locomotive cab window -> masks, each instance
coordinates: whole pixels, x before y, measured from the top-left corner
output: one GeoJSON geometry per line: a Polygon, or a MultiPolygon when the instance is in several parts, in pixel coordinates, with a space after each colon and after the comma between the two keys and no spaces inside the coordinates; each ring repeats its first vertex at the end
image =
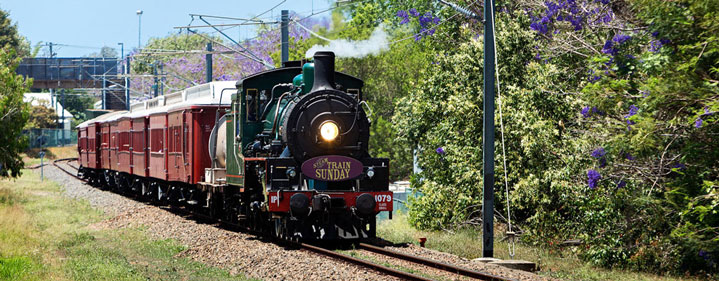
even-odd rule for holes
{"type": "Polygon", "coordinates": [[[259,103],[259,94],[257,89],[247,89],[245,98],[246,102],[246,113],[247,121],[253,122],[258,121],[258,115],[257,117],[258,111],[259,103]]]}

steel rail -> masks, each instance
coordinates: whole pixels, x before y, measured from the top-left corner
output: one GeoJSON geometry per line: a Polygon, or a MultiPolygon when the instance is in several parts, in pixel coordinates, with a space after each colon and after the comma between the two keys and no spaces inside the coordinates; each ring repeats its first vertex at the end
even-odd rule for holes
{"type": "MultiPolygon", "coordinates": [[[[62,171],[73,177],[77,179],[82,180],[82,179],[75,174],[72,173],[61,167],[57,164],[57,162],[62,161],[68,161],[77,160],[77,158],[62,158],[64,159],[59,159],[53,160],[53,165],[62,171]]],[[[69,164],[66,164],[69,166],[74,168],[76,168],[69,164]]]]}
{"type": "Polygon", "coordinates": [[[514,279],[502,277],[457,266],[453,265],[430,259],[420,257],[386,249],[365,243],[358,243],[359,248],[364,249],[379,254],[415,263],[424,265],[442,270],[460,275],[482,280],[501,281],[517,280],[514,279]]]}
{"type": "Polygon", "coordinates": [[[434,280],[425,277],[402,271],[392,268],[347,255],[315,246],[303,243],[299,243],[299,246],[305,249],[328,256],[345,261],[358,265],[372,269],[389,275],[408,280],[434,280]]]}

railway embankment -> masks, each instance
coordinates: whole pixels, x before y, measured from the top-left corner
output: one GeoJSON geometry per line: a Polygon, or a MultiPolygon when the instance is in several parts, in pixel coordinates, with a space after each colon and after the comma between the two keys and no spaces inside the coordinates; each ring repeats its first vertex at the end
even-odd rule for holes
{"type": "Polygon", "coordinates": [[[45,181],[41,181],[39,171],[24,170],[22,176],[14,180],[0,180],[0,280],[111,280],[172,279],[247,280],[243,275],[230,275],[228,271],[219,269],[179,256],[187,247],[175,240],[154,238],[141,228],[107,229],[87,227],[122,212],[136,210],[137,206],[113,195],[101,196],[88,196],[94,191],[83,189],[80,184],[65,178],[51,166],[45,166],[45,181]]]}
{"type": "MultiPolygon", "coordinates": [[[[64,173],[53,166],[46,166],[44,172],[47,180],[43,185],[55,186],[52,196],[63,203],[68,213],[80,212],[69,216],[72,225],[66,242],[53,246],[54,251],[75,255],[82,253],[99,259],[109,255],[118,259],[118,264],[114,264],[111,259],[105,276],[113,277],[128,271],[129,277],[157,277],[164,270],[173,270],[172,278],[244,279],[249,278],[267,280],[394,280],[394,278],[375,271],[303,250],[289,249],[260,239],[253,235],[224,229],[215,224],[183,216],[166,208],[147,204],[110,192],[97,189],[64,173]],[[83,206],[80,210],[70,206],[83,206]],[[77,219],[84,216],[92,216],[86,219],[77,219]]],[[[366,258],[406,271],[416,271],[426,278],[436,280],[472,280],[461,276],[444,273],[440,270],[422,269],[413,265],[406,265],[367,256],[366,258]]],[[[477,269],[496,274],[500,273],[521,280],[545,280],[543,277],[490,266],[477,269]]],[[[77,270],[59,270],[71,274],[59,279],[77,279],[83,276],[74,274],[98,274],[83,266],[92,266],[92,262],[71,262],[77,270]]],[[[22,180],[29,179],[29,186],[38,186],[38,172],[27,171],[22,180]]],[[[35,193],[32,188],[22,187],[21,192],[30,194],[35,193]]],[[[72,169],[74,163],[61,163],[68,169],[72,169]]],[[[14,188],[3,184],[3,190],[14,190],[14,188]]],[[[57,268],[46,272],[57,274],[57,268]]],[[[419,253],[431,258],[432,253],[419,253]]],[[[54,263],[65,265],[64,259],[54,263]]],[[[43,264],[44,260],[39,258],[38,263],[43,264]]]]}
{"type": "MultiPolygon", "coordinates": [[[[0,260],[3,265],[0,271],[0,279],[86,279],[90,278],[123,279],[197,279],[244,280],[248,278],[267,280],[304,280],[315,279],[352,280],[393,280],[394,278],[375,271],[302,250],[290,249],[262,240],[253,235],[227,230],[215,224],[187,217],[162,207],[154,206],[90,186],[50,165],[43,170],[47,181],[39,182],[39,171],[26,170],[22,177],[14,181],[0,181],[0,260]]],[[[542,270],[536,274],[518,271],[471,261],[479,252],[478,233],[468,230],[459,230],[452,232],[422,232],[409,227],[405,216],[400,215],[379,225],[379,235],[391,242],[407,245],[387,248],[392,250],[491,274],[522,280],[570,279],[575,280],[675,280],[671,278],[613,270],[601,270],[581,263],[568,247],[563,253],[552,253],[539,247],[518,245],[518,257],[538,262],[542,270]],[[417,237],[427,238],[426,248],[419,247],[417,237]]],[[[470,278],[391,259],[363,249],[339,251],[346,254],[435,280],[471,280],[470,278]]],[[[500,258],[508,258],[499,226],[497,254],[500,258]]],[[[77,163],[61,163],[70,171],[77,163]]]]}

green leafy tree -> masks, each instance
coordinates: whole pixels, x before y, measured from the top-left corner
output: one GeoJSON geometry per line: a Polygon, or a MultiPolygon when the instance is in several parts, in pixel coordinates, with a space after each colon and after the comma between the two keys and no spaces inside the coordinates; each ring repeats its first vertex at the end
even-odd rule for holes
{"type": "Polygon", "coordinates": [[[92,53],[88,55],[88,57],[92,57],[111,58],[116,58],[118,57],[118,53],[116,49],[111,47],[105,46],[103,46],[100,51],[99,53],[92,53]]]}
{"type": "Polygon", "coordinates": [[[97,99],[82,92],[70,91],[72,92],[67,93],[63,100],[61,97],[59,100],[63,105],[63,109],[64,108],[69,111],[73,116],[73,122],[78,124],[87,120],[85,113],[86,109],[92,109],[97,99]]]}
{"type": "Polygon", "coordinates": [[[21,45],[22,40],[17,31],[17,25],[13,24],[7,12],[0,9],[0,48],[9,47],[16,49],[21,45]]]}
{"type": "Polygon", "coordinates": [[[5,46],[0,51],[0,133],[0,168],[0,177],[17,177],[20,173],[23,163],[19,154],[26,148],[27,141],[21,132],[29,116],[28,106],[23,100],[23,93],[27,91],[32,81],[27,81],[14,72],[20,60],[14,57],[15,51],[10,47],[5,46]]]}
{"type": "Polygon", "coordinates": [[[35,106],[32,106],[30,110],[30,116],[27,123],[25,127],[26,129],[57,128],[57,115],[54,109],[47,106],[48,102],[44,101],[35,106]]]}

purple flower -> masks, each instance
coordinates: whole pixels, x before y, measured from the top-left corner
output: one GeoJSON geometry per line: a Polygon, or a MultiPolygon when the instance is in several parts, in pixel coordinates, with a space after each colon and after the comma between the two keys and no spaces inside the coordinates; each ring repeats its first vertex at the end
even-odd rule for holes
{"type": "Polygon", "coordinates": [[[672,167],[672,168],[680,170],[685,170],[686,168],[686,166],[684,164],[680,163],[676,163],[670,167],[672,167]]]}
{"type": "Polygon", "coordinates": [[[697,118],[695,122],[695,128],[701,128],[703,124],[703,120],[701,118],[697,118]]]}
{"type": "Polygon", "coordinates": [[[638,112],[638,107],[634,106],[636,105],[631,105],[629,109],[629,113],[623,117],[626,119],[628,119],[633,116],[637,114],[638,112]]]}
{"type": "Polygon", "coordinates": [[[607,13],[602,17],[601,21],[604,23],[608,23],[611,22],[612,18],[612,14],[611,11],[607,13]]]}
{"type": "Polygon", "coordinates": [[[589,106],[584,106],[586,107],[582,108],[581,113],[584,118],[588,118],[592,115],[591,114],[589,106]]]}
{"type": "Polygon", "coordinates": [[[592,106],[592,113],[597,114],[601,116],[604,116],[605,113],[597,108],[595,105],[593,108],[592,106]]]}
{"type": "Polygon", "coordinates": [[[706,106],[704,108],[704,112],[705,116],[706,114],[710,114],[709,108],[710,107],[706,106]]]}
{"type": "Polygon", "coordinates": [[[443,156],[444,154],[445,156],[445,149],[444,151],[443,147],[439,147],[436,149],[436,153],[438,153],[438,154],[443,156]]]}
{"type": "Polygon", "coordinates": [[[613,37],[613,41],[617,43],[617,44],[621,44],[631,39],[631,36],[622,34],[618,34],[613,37]]]}
{"type": "Polygon", "coordinates": [[[550,21],[550,19],[546,16],[545,16],[541,18],[540,22],[541,24],[545,24],[545,25],[549,23],[550,21]]]}
{"type": "Polygon", "coordinates": [[[659,51],[663,45],[660,41],[655,40],[651,40],[653,41],[650,41],[649,51],[655,53],[659,52],[659,51]]]}
{"type": "Polygon", "coordinates": [[[649,91],[640,91],[640,95],[641,94],[643,98],[648,97],[650,93],[649,91]]]}
{"type": "Polygon", "coordinates": [[[414,17],[415,17],[419,16],[419,12],[414,8],[412,8],[409,10],[409,14],[414,17]]]}
{"type": "Polygon", "coordinates": [[[704,250],[700,250],[698,253],[698,256],[704,258],[702,259],[708,260],[709,258],[708,252],[704,250]]]}
{"type": "Polygon", "coordinates": [[[619,189],[619,188],[623,188],[625,187],[627,183],[625,181],[621,180],[620,179],[617,183],[617,184],[616,188],[619,189]]]}
{"type": "Polygon", "coordinates": [[[607,158],[603,157],[599,159],[599,164],[600,168],[606,167],[607,164],[606,159],[607,158]]]}
{"type": "Polygon", "coordinates": [[[587,171],[588,180],[588,184],[589,188],[594,189],[595,189],[598,183],[598,182],[601,178],[601,176],[599,172],[593,169],[591,169],[587,171]]]}
{"type": "Polygon", "coordinates": [[[534,22],[530,24],[530,28],[533,30],[537,31],[538,33],[543,34],[547,33],[548,29],[549,28],[545,25],[538,22],[534,22]]]}
{"type": "Polygon", "coordinates": [[[402,19],[400,23],[399,23],[400,25],[405,24],[409,22],[409,20],[407,12],[408,11],[400,10],[397,13],[397,17],[401,18],[402,19]]]}
{"type": "Polygon", "coordinates": [[[606,40],[604,45],[601,51],[602,53],[609,54],[614,54],[615,50],[613,47],[613,45],[612,41],[608,40],[606,40]]]}
{"type": "Polygon", "coordinates": [[[603,147],[598,147],[600,148],[595,149],[591,154],[592,157],[596,158],[600,158],[606,155],[606,153],[603,147]]]}

